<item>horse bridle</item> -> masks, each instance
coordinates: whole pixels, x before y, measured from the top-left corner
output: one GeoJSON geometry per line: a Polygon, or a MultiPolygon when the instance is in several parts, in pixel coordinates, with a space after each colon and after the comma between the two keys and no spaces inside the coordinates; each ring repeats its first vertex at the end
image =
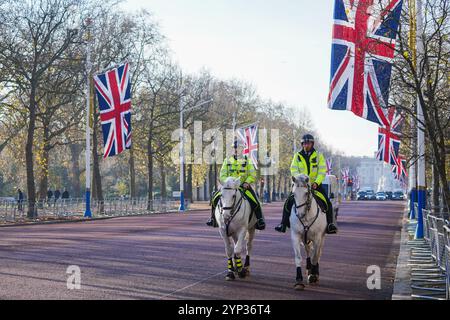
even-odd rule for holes
{"type": "Polygon", "coordinates": [[[244,198],[242,195],[238,202],[236,205],[237,192],[241,190],[237,189],[229,188],[224,188],[221,190],[235,190],[233,205],[230,207],[222,207],[222,201],[220,198],[219,202],[220,214],[223,215],[223,211],[226,210],[230,210],[230,214],[231,214],[230,218],[226,223],[225,221],[226,227],[226,232],[228,237],[229,235],[229,226],[234,217],[235,217],[241,206],[244,198]]]}
{"type": "MultiPolygon", "coordinates": [[[[307,185],[308,191],[307,195],[307,199],[303,204],[299,205],[296,204],[295,197],[294,198],[294,204],[297,212],[299,211],[297,210],[303,207],[306,206],[304,213],[299,219],[300,219],[304,218],[311,207],[311,201],[312,203],[311,196],[311,188],[308,183],[307,185]]],[[[298,217],[298,214],[297,215],[298,217]]]]}
{"type": "Polygon", "coordinates": [[[320,210],[318,206],[317,207],[317,211],[316,215],[314,219],[309,225],[305,225],[305,223],[301,220],[306,216],[308,212],[311,208],[312,200],[312,195],[311,188],[309,184],[307,184],[308,191],[307,195],[307,199],[306,202],[300,205],[297,205],[294,196],[294,203],[296,210],[296,215],[302,225],[304,229],[304,244],[308,243],[307,242],[307,235],[309,230],[317,220],[319,216],[320,212],[320,210]],[[301,208],[305,206],[305,210],[303,215],[301,216],[298,215],[298,209],[300,209],[301,208]]]}

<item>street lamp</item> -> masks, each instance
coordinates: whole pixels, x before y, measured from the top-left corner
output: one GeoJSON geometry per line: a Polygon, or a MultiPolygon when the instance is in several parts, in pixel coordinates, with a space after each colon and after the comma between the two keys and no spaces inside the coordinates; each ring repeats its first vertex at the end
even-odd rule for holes
{"type": "Polygon", "coordinates": [[[184,130],[184,112],[192,110],[200,107],[209,103],[213,102],[213,99],[208,100],[200,103],[192,107],[186,109],[184,108],[183,97],[182,92],[180,92],[180,102],[179,106],[180,110],[180,201],[179,212],[185,212],[184,187],[184,133],[183,128],[184,130]]]}
{"type": "Polygon", "coordinates": [[[91,96],[90,79],[92,66],[91,57],[91,29],[93,21],[89,17],[86,21],[87,34],[86,45],[86,110],[86,155],[85,153],[86,161],[86,192],[85,196],[86,200],[86,207],[84,217],[88,218],[92,218],[91,205],[91,169],[90,144],[91,146],[90,138],[91,134],[90,129],[90,110],[91,96]]]}

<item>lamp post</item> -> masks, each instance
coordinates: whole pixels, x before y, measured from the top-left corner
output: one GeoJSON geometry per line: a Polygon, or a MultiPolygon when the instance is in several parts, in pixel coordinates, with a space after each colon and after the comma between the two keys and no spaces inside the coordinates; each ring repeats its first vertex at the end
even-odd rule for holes
{"type": "Polygon", "coordinates": [[[179,211],[184,213],[185,209],[184,188],[184,166],[185,162],[184,147],[184,112],[192,110],[212,102],[213,99],[208,100],[200,103],[190,108],[186,109],[184,108],[183,95],[183,89],[180,92],[179,106],[180,110],[180,202],[179,211]]]}
{"type": "Polygon", "coordinates": [[[84,217],[91,218],[92,216],[90,200],[91,200],[91,165],[90,144],[91,146],[90,137],[91,133],[90,126],[90,116],[91,88],[91,84],[90,80],[92,66],[91,59],[91,50],[90,46],[91,36],[91,29],[92,21],[89,17],[86,21],[87,29],[86,59],[86,150],[85,154],[86,160],[86,195],[85,193],[86,201],[86,205],[84,217]]]}
{"type": "MultiPolygon", "coordinates": [[[[423,238],[423,214],[422,210],[425,209],[426,203],[426,187],[425,164],[425,129],[423,125],[424,119],[423,111],[418,95],[417,97],[417,150],[418,154],[417,178],[417,200],[418,204],[417,217],[417,223],[415,237],[417,239],[423,238]]],[[[422,38],[423,23],[422,18],[422,0],[417,0],[417,47],[417,57],[423,54],[424,50],[422,38]]]]}

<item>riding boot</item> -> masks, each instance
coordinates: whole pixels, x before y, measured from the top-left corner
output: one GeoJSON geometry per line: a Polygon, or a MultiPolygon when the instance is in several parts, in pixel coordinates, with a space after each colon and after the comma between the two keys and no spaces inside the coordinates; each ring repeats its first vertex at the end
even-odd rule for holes
{"type": "Polygon", "coordinates": [[[326,233],[329,234],[336,234],[338,230],[333,220],[333,211],[332,207],[329,206],[327,212],[326,210],[327,226],[326,233]]]}
{"type": "Polygon", "coordinates": [[[261,206],[259,205],[254,209],[257,220],[257,224],[256,222],[255,228],[258,230],[264,230],[266,226],[264,218],[262,213],[261,206]]]}
{"type": "Polygon", "coordinates": [[[206,223],[206,225],[210,226],[211,227],[217,228],[218,226],[217,222],[215,218],[215,207],[212,207],[211,213],[211,217],[209,219],[206,223]]]}
{"type": "Polygon", "coordinates": [[[291,194],[287,199],[283,208],[283,212],[282,219],[281,223],[277,226],[276,225],[275,230],[279,232],[284,233],[286,232],[287,227],[289,227],[289,220],[292,207],[293,203],[293,195],[291,194]]]}
{"type": "Polygon", "coordinates": [[[209,219],[206,223],[206,225],[216,228],[218,227],[218,224],[215,218],[215,210],[219,201],[219,193],[220,192],[216,191],[211,198],[210,204],[211,206],[211,216],[209,219]]]}

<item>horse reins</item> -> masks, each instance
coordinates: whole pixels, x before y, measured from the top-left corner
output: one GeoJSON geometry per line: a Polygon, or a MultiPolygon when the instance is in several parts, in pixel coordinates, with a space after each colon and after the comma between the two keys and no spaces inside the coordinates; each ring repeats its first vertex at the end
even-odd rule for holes
{"type": "Polygon", "coordinates": [[[297,206],[294,196],[294,203],[296,210],[296,215],[302,225],[304,229],[304,243],[306,246],[307,240],[307,235],[309,230],[317,220],[319,216],[320,212],[318,204],[317,207],[317,211],[316,215],[314,219],[309,225],[305,225],[302,220],[306,215],[309,210],[311,209],[312,199],[312,195],[311,190],[309,184],[308,187],[308,191],[307,198],[306,202],[302,204],[297,206]],[[298,213],[298,209],[302,208],[302,207],[306,206],[304,215],[301,218],[298,213]]]}
{"type": "MultiPolygon", "coordinates": [[[[236,189],[235,191],[235,195],[233,203],[234,204],[230,207],[222,207],[222,202],[220,198],[219,202],[220,208],[220,212],[223,216],[223,211],[225,210],[229,210],[231,211],[231,215],[230,219],[226,222],[226,230],[227,236],[231,236],[229,234],[229,226],[231,222],[239,211],[243,201],[244,196],[243,198],[242,194],[237,204],[236,203],[236,197],[238,190],[240,193],[240,189],[236,189]]],[[[235,189],[229,188],[223,188],[223,190],[233,190],[235,189]]]]}

